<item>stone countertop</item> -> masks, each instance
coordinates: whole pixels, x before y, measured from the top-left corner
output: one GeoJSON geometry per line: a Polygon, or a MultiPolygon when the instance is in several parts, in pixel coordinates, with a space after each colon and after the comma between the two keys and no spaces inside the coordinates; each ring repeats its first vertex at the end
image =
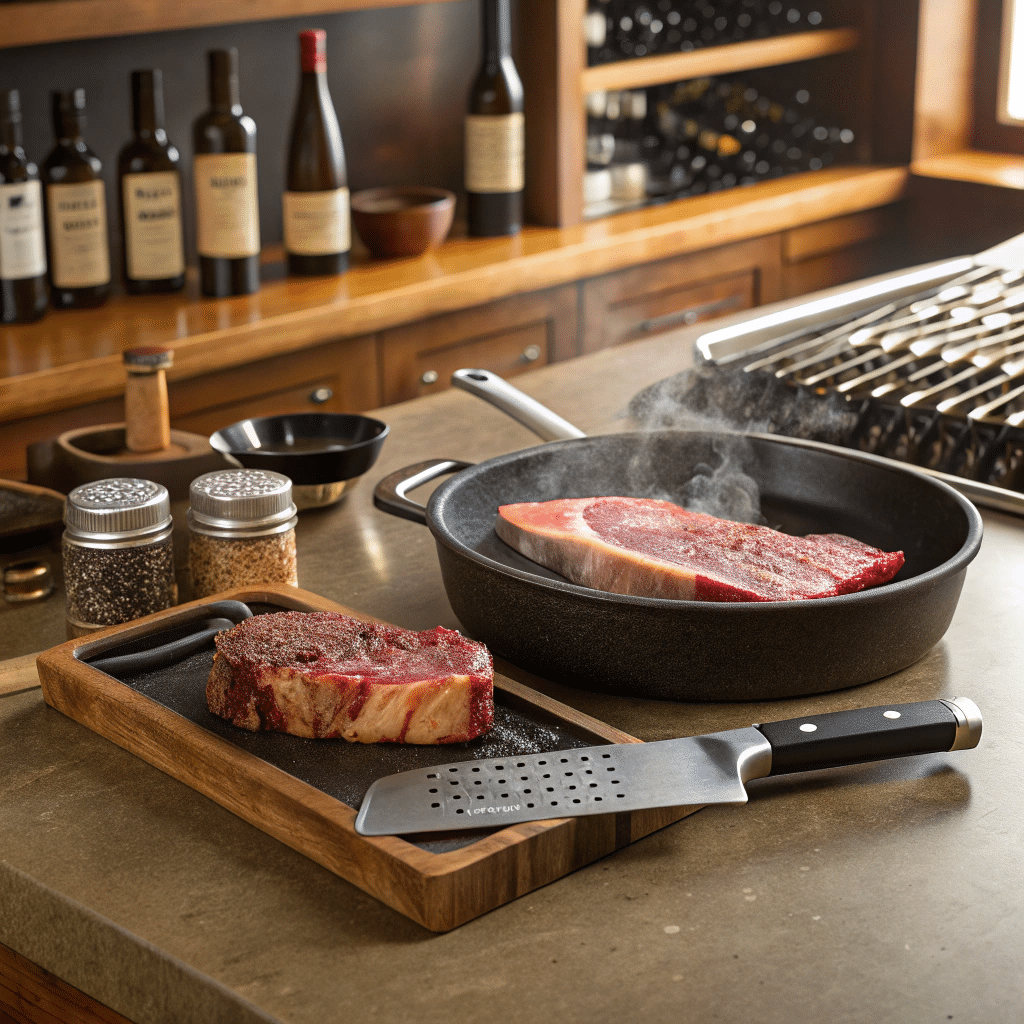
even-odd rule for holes
{"type": "MultiPolygon", "coordinates": [[[[360,1017],[395,1022],[475,1022],[715,1020],[795,1024],[934,1021],[1017,1022],[1024,999],[1024,892],[1020,884],[1024,716],[1016,699],[1024,646],[1024,520],[985,511],[986,536],[946,637],[918,665],[886,679],[837,694],[765,703],[684,705],[592,694],[533,679],[539,689],[648,741],[821,711],[962,694],[978,701],[986,720],[979,749],[758,781],[747,806],[710,808],[442,936],[430,933],[177,782],[46,706],[20,661],[12,664],[0,714],[0,941],[139,1024],[166,1020],[265,1021],[317,1024],[360,1017]]],[[[337,507],[302,514],[299,531],[301,585],[343,604],[411,628],[457,625],[444,593],[429,531],[372,509],[372,484],[392,470],[433,456],[478,460],[536,443],[531,434],[472,396],[450,392],[385,410],[392,432],[379,463],[337,507]]],[[[687,365],[695,329],[533,372],[516,384],[589,432],[611,429],[634,391],[687,365]]],[[[0,654],[11,658],[64,640],[60,596],[43,611],[4,613],[0,654]]]]}

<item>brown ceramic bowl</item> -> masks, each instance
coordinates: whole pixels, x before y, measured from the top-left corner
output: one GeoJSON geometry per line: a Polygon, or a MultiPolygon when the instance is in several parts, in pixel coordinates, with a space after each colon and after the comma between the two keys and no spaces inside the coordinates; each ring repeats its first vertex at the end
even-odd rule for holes
{"type": "Polygon", "coordinates": [[[351,196],[351,217],[357,232],[371,254],[380,258],[389,258],[418,256],[444,241],[452,225],[456,196],[445,189],[423,186],[385,187],[361,191],[351,196]]]}

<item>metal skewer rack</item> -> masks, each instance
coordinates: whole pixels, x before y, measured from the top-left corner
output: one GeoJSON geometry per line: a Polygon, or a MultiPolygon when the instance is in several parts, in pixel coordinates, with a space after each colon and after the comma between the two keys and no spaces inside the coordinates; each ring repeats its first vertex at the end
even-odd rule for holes
{"type": "MultiPolygon", "coordinates": [[[[701,335],[696,344],[698,358],[721,377],[710,389],[721,415],[743,426],[728,397],[743,393],[735,384],[791,388],[803,409],[825,402],[842,412],[839,434],[823,439],[911,464],[951,484],[978,504],[1024,516],[1024,235],[984,253],[909,271],[701,335]]],[[[813,437],[806,423],[790,418],[776,432],[813,437]]]]}

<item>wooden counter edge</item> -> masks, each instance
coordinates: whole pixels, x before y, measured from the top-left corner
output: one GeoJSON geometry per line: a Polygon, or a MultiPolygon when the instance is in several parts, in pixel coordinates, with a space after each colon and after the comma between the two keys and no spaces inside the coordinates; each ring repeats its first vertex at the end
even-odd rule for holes
{"type": "Polygon", "coordinates": [[[38,654],[34,653],[0,662],[0,697],[9,695],[40,686],[36,665],[38,654]]]}
{"type": "MultiPolygon", "coordinates": [[[[311,347],[335,338],[359,335],[512,296],[578,281],[642,264],[767,235],[862,210],[888,205],[905,197],[910,173],[908,167],[854,165],[773,180],[743,189],[695,197],[565,229],[530,228],[515,245],[530,250],[501,258],[481,254],[480,239],[451,241],[447,257],[441,249],[436,257],[450,267],[422,280],[413,273],[393,288],[374,291],[184,337],[159,339],[175,350],[175,362],[168,379],[180,380],[311,347]]],[[[71,394],[76,406],[120,395],[125,385],[120,351],[53,365],[0,379],[0,423],[68,408],[71,394]]]]}

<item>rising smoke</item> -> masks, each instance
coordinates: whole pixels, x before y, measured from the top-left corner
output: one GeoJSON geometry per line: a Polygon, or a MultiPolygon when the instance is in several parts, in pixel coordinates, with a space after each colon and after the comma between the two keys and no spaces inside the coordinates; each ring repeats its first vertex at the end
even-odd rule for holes
{"type": "MultiPolygon", "coordinates": [[[[764,524],[757,481],[747,471],[754,459],[752,444],[740,432],[775,433],[841,445],[854,428],[858,419],[843,396],[830,393],[820,395],[791,385],[767,373],[730,370],[707,363],[658,382],[636,395],[628,407],[629,416],[641,431],[694,431],[715,435],[708,440],[713,456],[696,462],[670,499],[687,508],[739,522],[764,524]]],[[[636,461],[641,472],[652,456],[642,450],[636,461]]]]}

